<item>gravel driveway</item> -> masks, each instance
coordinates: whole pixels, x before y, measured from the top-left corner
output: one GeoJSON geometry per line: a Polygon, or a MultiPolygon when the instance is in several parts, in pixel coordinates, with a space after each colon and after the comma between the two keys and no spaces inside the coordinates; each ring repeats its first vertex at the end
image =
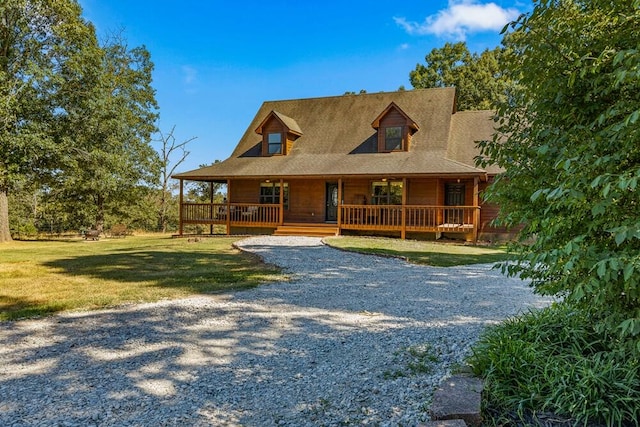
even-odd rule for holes
{"type": "Polygon", "coordinates": [[[348,425],[413,426],[426,419],[431,392],[455,364],[460,363],[483,328],[515,313],[547,304],[521,280],[505,278],[486,264],[453,268],[435,268],[412,265],[401,260],[344,252],[324,246],[319,238],[252,237],[238,243],[242,249],[259,254],[267,262],[283,266],[293,278],[290,282],[267,284],[254,289],[223,295],[200,296],[179,300],[126,306],[110,310],[66,313],[42,319],[0,323],[0,426],[167,426],[171,425],[224,426],[327,426],[348,425]]]}

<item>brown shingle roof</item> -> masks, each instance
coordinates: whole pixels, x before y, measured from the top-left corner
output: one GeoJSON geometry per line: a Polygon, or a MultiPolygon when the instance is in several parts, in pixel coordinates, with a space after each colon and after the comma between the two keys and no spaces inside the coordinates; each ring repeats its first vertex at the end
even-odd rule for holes
{"type": "MultiPolygon", "coordinates": [[[[457,147],[479,139],[487,139],[487,125],[479,128],[481,135],[475,136],[472,116],[457,120],[458,113],[454,114],[455,88],[438,88],[405,91],[279,101],[270,101],[263,103],[229,159],[203,168],[174,175],[177,179],[227,179],[241,177],[345,176],[362,175],[385,176],[435,175],[452,174],[481,175],[484,171],[475,167],[469,149],[457,147]],[[371,124],[393,101],[420,129],[413,134],[408,152],[377,153],[376,131],[371,124]],[[262,139],[255,131],[273,111],[303,135],[296,140],[290,153],[285,156],[262,157],[260,147],[262,139]]],[[[488,112],[476,117],[483,121],[488,112]]]]}
{"type": "Polygon", "coordinates": [[[274,110],[264,118],[260,124],[256,129],[255,132],[262,135],[262,128],[269,117],[275,116],[280,122],[286,126],[289,130],[298,135],[302,135],[302,131],[297,123],[294,119],[287,116],[274,110]]]}
{"type": "MultiPolygon", "coordinates": [[[[474,165],[474,158],[480,154],[477,144],[478,142],[492,139],[495,132],[494,111],[479,111],[461,111],[453,115],[452,119],[450,137],[447,153],[448,158],[467,164],[474,165]]],[[[495,166],[489,166],[486,170],[487,173],[492,174],[498,173],[503,170],[495,166]]]]}

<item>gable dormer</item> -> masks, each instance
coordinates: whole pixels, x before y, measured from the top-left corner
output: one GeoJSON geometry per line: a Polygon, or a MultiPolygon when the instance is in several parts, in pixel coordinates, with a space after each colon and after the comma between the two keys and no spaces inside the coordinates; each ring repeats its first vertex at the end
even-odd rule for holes
{"type": "Polygon", "coordinates": [[[408,151],[410,143],[411,137],[419,128],[416,122],[409,117],[404,111],[393,102],[372,122],[372,127],[377,130],[378,152],[408,151]]]}
{"type": "Polygon", "coordinates": [[[272,110],[255,130],[255,132],[262,136],[262,156],[287,155],[291,150],[295,140],[302,136],[302,132],[299,126],[295,120],[276,111],[272,110]]]}

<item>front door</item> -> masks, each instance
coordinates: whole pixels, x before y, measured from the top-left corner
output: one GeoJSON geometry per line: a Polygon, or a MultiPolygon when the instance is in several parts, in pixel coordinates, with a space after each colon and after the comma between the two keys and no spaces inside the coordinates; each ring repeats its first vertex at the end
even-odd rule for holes
{"type": "MultiPolygon", "coordinates": [[[[447,183],[445,186],[445,204],[447,207],[452,206],[461,206],[465,205],[465,185],[457,183],[447,183]]],[[[445,210],[445,223],[450,224],[464,224],[464,213],[463,209],[447,208],[445,210]]]]}
{"type": "Polygon", "coordinates": [[[337,222],[338,204],[338,183],[326,183],[326,209],[325,220],[328,222],[337,222]]]}

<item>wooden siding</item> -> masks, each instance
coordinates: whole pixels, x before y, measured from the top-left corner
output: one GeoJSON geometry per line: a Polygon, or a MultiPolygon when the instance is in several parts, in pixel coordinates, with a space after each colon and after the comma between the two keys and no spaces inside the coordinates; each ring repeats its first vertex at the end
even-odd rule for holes
{"type": "Polygon", "coordinates": [[[371,201],[371,180],[367,179],[360,179],[356,180],[350,180],[343,183],[343,199],[344,203],[358,205],[369,204],[371,201]]]}
{"type": "Polygon", "coordinates": [[[488,203],[482,201],[482,193],[490,184],[485,182],[480,184],[479,188],[480,194],[480,207],[481,205],[479,230],[481,233],[498,234],[508,234],[509,232],[504,226],[495,226],[491,224],[492,222],[497,216],[499,212],[499,206],[494,204],[488,203]]]}
{"type": "Polygon", "coordinates": [[[380,121],[380,126],[378,130],[378,152],[384,152],[388,151],[385,146],[385,127],[401,126],[403,130],[401,151],[407,151],[409,129],[406,118],[396,109],[392,107],[380,121]]]}
{"type": "Polygon", "coordinates": [[[234,180],[231,185],[231,194],[228,200],[232,203],[259,203],[260,199],[260,180],[234,180]]]}
{"type": "Polygon", "coordinates": [[[430,179],[412,179],[408,181],[407,204],[412,205],[438,205],[443,203],[438,201],[438,194],[437,190],[438,180],[434,178],[430,179]]]}
{"type": "Polygon", "coordinates": [[[280,133],[282,138],[283,145],[282,146],[282,153],[274,155],[286,155],[291,152],[294,142],[298,136],[291,133],[287,127],[274,116],[271,116],[264,124],[262,128],[262,156],[270,156],[268,149],[268,135],[271,133],[280,133]]]}
{"type": "Polygon", "coordinates": [[[287,144],[285,140],[286,138],[286,128],[276,117],[272,117],[268,120],[267,120],[263,127],[262,142],[262,156],[270,156],[268,149],[268,135],[271,133],[280,133],[281,135],[283,144],[282,149],[282,156],[287,154],[287,144]]]}
{"type": "Polygon", "coordinates": [[[310,180],[288,180],[289,188],[289,209],[285,209],[284,216],[285,221],[290,222],[302,223],[325,222],[325,182],[320,180],[308,181],[310,180]]]}

